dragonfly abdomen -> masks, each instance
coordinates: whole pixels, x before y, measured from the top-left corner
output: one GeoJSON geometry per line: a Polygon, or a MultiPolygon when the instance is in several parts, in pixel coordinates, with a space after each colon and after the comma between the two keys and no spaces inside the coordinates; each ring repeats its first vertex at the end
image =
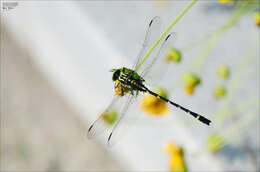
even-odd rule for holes
{"type": "Polygon", "coordinates": [[[193,116],[194,117],[198,120],[205,124],[210,125],[211,121],[203,116],[196,113],[190,110],[185,108],[180,105],[169,100],[163,97],[152,91],[148,89],[147,88],[146,92],[166,102],[171,104],[172,105],[173,105],[179,109],[183,110],[184,111],[188,114],[193,116]]]}

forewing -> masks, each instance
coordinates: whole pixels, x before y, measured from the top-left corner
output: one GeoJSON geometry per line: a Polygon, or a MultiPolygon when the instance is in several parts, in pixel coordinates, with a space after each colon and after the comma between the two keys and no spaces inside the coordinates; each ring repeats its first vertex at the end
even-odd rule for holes
{"type": "MultiPolygon", "coordinates": [[[[153,57],[150,57],[150,61],[146,62],[145,61],[145,65],[143,69],[139,74],[146,79],[146,81],[152,80],[150,82],[157,82],[162,79],[168,67],[168,65],[165,61],[164,59],[167,55],[167,51],[171,48],[173,47],[174,42],[176,38],[176,33],[171,33],[167,35],[159,47],[159,48],[156,53],[153,57]]],[[[155,83],[151,83],[153,84],[155,83]]]]}
{"type": "MultiPolygon", "coordinates": [[[[106,110],[102,112],[99,116],[93,123],[89,128],[88,130],[87,137],[90,139],[97,136],[98,135],[102,133],[107,129],[108,129],[113,126],[111,125],[109,125],[104,119],[102,115],[103,114],[108,113],[117,109],[116,106],[117,102],[121,98],[115,95],[113,98],[113,99],[109,105],[106,109],[106,110]]],[[[120,102],[118,103],[122,103],[124,102],[120,102]]]]}
{"type": "Polygon", "coordinates": [[[152,46],[152,45],[156,40],[160,33],[161,21],[160,17],[156,16],[150,21],[147,29],[145,33],[145,37],[140,51],[139,52],[135,62],[133,66],[132,65],[132,69],[135,69],[144,55],[144,53],[148,51],[148,48],[152,46]]]}

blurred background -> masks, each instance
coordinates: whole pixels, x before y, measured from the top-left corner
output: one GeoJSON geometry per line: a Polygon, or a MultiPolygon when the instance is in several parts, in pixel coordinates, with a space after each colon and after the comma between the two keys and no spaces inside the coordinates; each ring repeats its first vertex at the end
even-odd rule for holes
{"type": "Polygon", "coordinates": [[[138,116],[137,122],[126,121],[131,127],[131,131],[124,131],[128,134],[113,147],[109,148],[106,143],[108,133],[89,141],[86,136],[89,126],[108,105],[114,94],[109,69],[124,66],[131,67],[141,47],[148,24],[154,16],[160,16],[162,22],[161,33],[174,20],[190,1],[179,1],[174,1],[17,1],[1,1],[1,134],[0,167],[1,171],[161,171],[260,171],[259,104],[259,28],[260,22],[259,1],[233,1],[225,0],[196,2],[169,32],[176,32],[176,38],[162,57],[157,72],[164,80],[159,84],[155,77],[153,82],[167,93],[169,98],[186,107],[207,116],[212,122],[210,127],[206,126],[173,107],[167,106],[168,114],[148,114],[139,105],[139,100],[129,111],[129,115],[138,116]],[[160,70],[166,66],[168,70],[160,70]]]}

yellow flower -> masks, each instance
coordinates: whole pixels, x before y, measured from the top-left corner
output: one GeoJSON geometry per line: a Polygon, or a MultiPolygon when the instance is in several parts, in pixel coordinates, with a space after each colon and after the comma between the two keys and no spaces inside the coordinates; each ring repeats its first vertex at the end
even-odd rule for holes
{"type": "Polygon", "coordinates": [[[183,77],[183,79],[185,87],[185,93],[188,95],[192,95],[194,91],[194,88],[198,85],[199,85],[201,81],[200,80],[200,79],[196,74],[192,73],[185,73],[183,77]]]}
{"type": "Polygon", "coordinates": [[[180,148],[181,147],[179,147],[175,144],[172,142],[171,142],[165,146],[163,150],[164,150],[164,152],[172,154],[177,153],[177,154],[181,153],[180,150],[181,152],[180,148]]]}
{"type": "MultiPolygon", "coordinates": [[[[141,102],[140,107],[143,110],[148,114],[151,115],[158,115],[169,114],[169,110],[167,106],[166,102],[152,95],[148,94],[146,95],[145,95],[141,102]]],[[[157,89],[153,91],[155,92],[161,96],[167,98],[167,94],[165,90],[161,88],[157,88],[157,89]]]]}
{"type": "Polygon", "coordinates": [[[229,76],[229,72],[230,74],[229,69],[227,66],[223,65],[222,65],[218,68],[218,72],[217,72],[219,77],[224,78],[222,79],[227,79],[229,76]]]}
{"type": "Polygon", "coordinates": [[[181,54],[179,50],[172,48],[168,50],[168,53],[165,59],[166,62],[174,61],[178,63],[181,61],[181,54]]]}
{"type": "Polygon", "coordinates": [[[225,142],[223,138],[217,133],[215,133],[213,134],[208,137],[207,146],[208,151],[213,152],[211,153],[215,153],[217,152],[224,146],[225,142]]]}
{"type": "Polygon", "coordinates": [[[232,0],[219,0],[219,3],[224,4],[230,2],[232,0]]]}
{"type": "Polygon", "coordinates": [[[194,86],[188,85],[185,86],[185,91],[186,95],[192,95],[194,90],[194,86]]]}
{"type": "Polygon", "coordinates": [[[217,86],[214,91],[214,95],[216,98],[220,98],[225,96],[226,94],[226,90],[223,86],[219,85],[221,86],[217,86]]]}
{"type": "Polygon", "coordinates": [[[183,149],[180,147],[176,145],[172,142],[168,144],[164,147],[164,151],[168,153],[170,153],[170,160],[169,167],[170,171],[175,172],[186,172],[187,170],[184,160],[184,158],[183,149]]]}
{"type": "Polygon", "coordinates": [[[169,167],[171,172],[185,172],[187,171],[185,165],[183,157],[179,155],[174,155],[176,156],[171,156],[170,161],[170,167],[169,167]]]}
{"type": "Polygon", "coordinates": [[[102,115],[102,119],[109,125],[110,125],[114,124],[117,119],[117,115],[116,111],[110,111],[112,112],[103,113],[102,115]]]}
{"type": "Polygon", "coordinates": [[[259,26],[260,26],[260,12],[259,11],[255,13],[254,16],[254,20],[256,25],[259,26]]]}
{"type": "Polygon", "coordinates": [[[116,88],[115,89],[115,94],[121,96],[121,97],[125,95],[125,94],[129,92],[129,89],[123,85],[118,81],[116,81],[116,84],[118,84],[116,88]]]}

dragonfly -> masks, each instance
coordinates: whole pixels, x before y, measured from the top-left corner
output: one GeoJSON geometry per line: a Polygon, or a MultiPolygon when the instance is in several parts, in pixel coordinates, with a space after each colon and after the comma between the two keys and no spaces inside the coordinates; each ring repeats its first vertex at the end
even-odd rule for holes
{"type": "Polygon", "coordinates": [[[144,52],[147,47],[152,40],[152,38],[159,27],[160,23],[160,17],[156,16],[149,23],[142,46],[135,63],[132,67],[133,68],[123,67],[109,70],[112,72],[112,80],[114,83],[115,96],[109,105],[105,110],[93,123],[89,128],[87,133],[88,138],[92,138],[98,135],[103,132],[110,127],[104,120],[103,114],[111,112],[115,105],[118,100],[123,99],[121,106],[120,117],[116,121],[112,128],[107,141],[108,145],[112,145],[113,140],[120,131],[121,126],[126,115],[130,105],[133,103],[140,93],[145,93],[150,94],[167,103],[174,106],[192,116],[199,121],[207,125],[210,125],[211,121],[205,117],[186,108],[152,91],[146,84],[145,77],[149,72],[160,56],[162,50],[171,38],[172,40],[174,35],[173,33],[168,34],[163,41],[157,52],[153,57],[149,57],[149,61],[147,61],[140,66],[142,67],[137,67],[141,60],[144,52]]]}

